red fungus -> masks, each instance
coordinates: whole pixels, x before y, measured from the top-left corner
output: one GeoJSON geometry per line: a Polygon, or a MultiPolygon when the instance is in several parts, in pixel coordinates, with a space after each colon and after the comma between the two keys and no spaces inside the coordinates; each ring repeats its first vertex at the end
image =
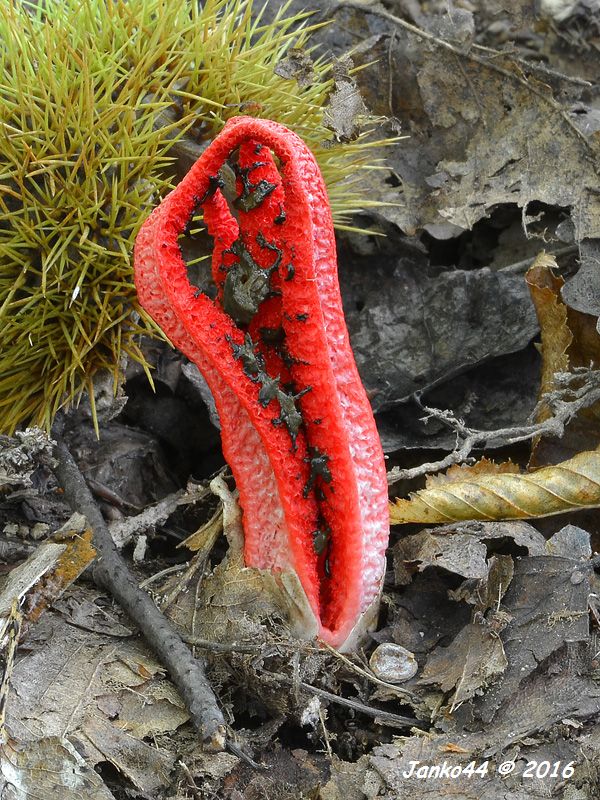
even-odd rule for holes
{"type": "Polygon", "coordinates": [[[135,280],[141,304],[175,345],[197,364],[211,388],[221,422],[223,451],[235,477],[243,513],[246,565],[278,571],[295,570],[316,618],[321,639],[337,647],[352,647],[358,631],[368,625],[379,598],[389,531],[387,487],[383,455],[372,413],[354,363],[340,301],[333,225],[325,187],[315,159],[300,138],[280,124],[246,117],[232,118],[178,186],[162,202],[143,224],[135,244],[135,280]],[[214,243],[212,268],[218,296],[213,300],[193,289],[177,241],[200,206],[214,243]],[[226,162],[236,173],[238,194],[230,209],[219,173],[226,162]]]}

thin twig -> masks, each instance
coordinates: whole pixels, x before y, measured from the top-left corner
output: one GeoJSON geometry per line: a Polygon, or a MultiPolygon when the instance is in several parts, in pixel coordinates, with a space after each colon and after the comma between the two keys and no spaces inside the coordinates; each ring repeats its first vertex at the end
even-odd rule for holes
{"type": "Polygon", "coordinates": [[[234,755],[236,756],[253,768],[257,770],[263,771],[267,769],[267,767],[254,761],[241,747],[229,739],[226,745],[226,749],[234,755]]]}
{"type": "Polygon", "coordinates": [[[152,575],[139,583],[139,587],[143,589],[162,578],[175,573],[180,572],[187,568],[187,564],[183,563],[170,566],[152,575]]]}
{"type": "Polygon", "coordinates": [[[259,653],[263,650],[263,646],[259,644],[254,644],[231,642],[217,642],[194,636],[181,633],[181,637],[186,643],[203,650],[219,653],[229,653],[250,654],[255,655],[259,653]]]}
{"type": "MultiPolygon", "coordinates": [[[[395,714],[365,704],[358,701],[343,697],[337,695],[309,684],[303,681],[299,681],[299,686],[306,691],[336,704],[344,706],[378,719],[383,723],[395,727],[425,727],[424,722],[414,718],[395,714]]],[[[289,686],[293,686],[294,680],[286,675],[278,673],[269,672],[265,670],[262,674],[272,680],[289,686]]]]}
{"type": "Polygon", "coordinates": [[[383,681],[367,670],[356,664],[347,657],[326,643],[322,645],[334,656],[345,664],[351,670],[367,679],[371,683],[380,686],[402,698],[408,703],[415,707],[420,706],[424,706],[423,700],[413,692],[397,685],[383,681]]]}
{"type": "Polygon", "coordinates": [[[201,662],[195,659],[170,621],[165,618],[146,592],[140,589],[135,578],[114,544],[106,523],[83,477],[66,444],[57,436],[58,440],[54,449],[54,455],[58,463],[54,470],[56,476],[71,507],[85,516],[93,531],[93,543],[98,555],[93,567],[94,580],[111,594],[140,629],[148,644],[168,671],[180,692],[190,714],[192,722],[200,734],[206,748],[217,752],[225,747],[225,722],[212,689],[205,675],[201,662]]]}
{"type": "MultiPolygon", "coordinates": [[[[502,272],[518,273],[525,273],[534,262],[537,257],[537,255],[503,266],[498,270],[502,272]]],[[[579,247],[576,245],[569,245],[552,251],[548,250],[547,255],[553,258],[574,254],[579,252],[579,247]]]]}
{"type": "Polygon", "coordinates": [[[95,480],[90,478],[87,482],[90,489],[94,495],[119,509],[136,513],[140,513],[141,509],[137,506],[124,499],[118,494],[103,484],[95,480]]]}
{"type": "Polygon", "coordinates": [[[508,57],[520,64],[527,70],[533,72],[537,72],[546,76],[565,82],[584,87],[592,87],[592,83],[580,77],[567,75],[545,65],[537,62],[533,62],[526,59],[521,56],[516,52],[511,52],[494,49],[489,47],[477,44],[472,44],[473,48],[492,57],[508,57]]]}
{"type": "Polygon", "coordinates": [[[556,373],[554,377],[557,389],[543,395],[532,415],[535,420],[540,408],[547,407],[553,415],[538,423],[504,428],[488,431],[469,428],[449,410],[442,410],[421,405],[419,395],[415,395],[415,400],[426,413],[424,420],[432,418],[441,422],[454,430],[456,434],[457,444],[454,450],[439,461],[426,463],[410,469],[392,468],[388,474],[388,484],[393,484],[401,480],[409,480],[444,470],[455,464],[469,462],[472,450],[483,447],[500,447],[535,438],[541,435],[559,438],[563,436],[566,426],[580,411],[593,405],[600,400],[600,371],[576,370],[572,373],[556,373]],[[573,383],[583,381],[580,387],[573,388],[573,383]]]}
{"type": "Polygon", "coordinates": [[[327,751],[330,762],[333,760],[333,755],[331,746],[330,742],[330,738],[326,727],[325,720],[325,716],[321,707],[319,707],[319,718],[327,751]]]}
{"type": "MultiPolygon", "coordinates": [[[[355,9],[378,16],[389,21],[422,39],[431,42],[439,47],[480,65],[485,68],[497,73],[522,86],[552,108],[556,112],[560,115],[579,140],[583,142],[592,157],[593,155],[593,148],[591,143],[583,133],[570,118],[554,98],[531,84],[523,77],[502,67],[490,60],[477,55],[471,51],[466,51],[392,14],[379,5],[370,5],[350,0],[339,0],[338,7],[346,7],[355,9]]],[[[497,55],[502,55],[498,51],[497,55]]]]}
{"type": "Polygon", "coordinates": [[[210,493],[209,488],[202,486],[198,486],[179,491],[169,495],[155,504],[145,509],[136,515],[111,523],[109,527],[113,541],[121,548],[136,534],[149,528],[164,523],[181,505],[193,504],[202,500],[210,493]]]}
{"type": "Polygon", "coordinates": [[[202,795],[199,788],[196,783],[189,769],[183,760],[179,760],[178,763],[179,766],[185,775],[188,782],[188,788],[192,793],[196,800],[202,800],[202,795]]]}

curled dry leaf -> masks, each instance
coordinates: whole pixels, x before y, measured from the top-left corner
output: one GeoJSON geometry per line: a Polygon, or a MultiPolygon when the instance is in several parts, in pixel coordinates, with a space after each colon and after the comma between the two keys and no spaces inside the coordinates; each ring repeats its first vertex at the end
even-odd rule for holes
{"type": "MultiPolygon", "coordinates": [[[[542,372],[539,397],[554,389],[554,373],[568,371],[570,364],[568,351],[573,341],[573,336],[568,324],[567,308],[560,298],[560,292],[565,280],[551,272],[559,267],[554,257],[542,251],[537,257],[527,273],[526,279],[536,311],[541,331],[542,372]]],[[[547,418],[551,415],[550,409],[544,406],[538,411],[537,422],[547,418]]]]}
{"type": "MultiPolygon", "coordinates": [[[[472,466],[454,466],[445,473],[428,477],[425,489],[414,494],[408,499],[398,499],[391,507],[391,521],[395,524],[413,522],[430,524],[462,520],[520,519],[547,516],[600,505],[600,452],[586,450],[566,459],[575,450],[582,450],[581,442],[593,440],[598,429],[598,409],[592,406],[571,423],[563,440],[542,442],[539,437],[534,441],[529,468],[542,465],[550,460],[560,462],[522,475],[513,463],[496,464],[484,458],[472,466]]],[[[564,373],[577,368],[594,366],[600,362],[600,340],[590,317],[567,308],[559,296],[564,280],[553,273],[558,268],[554,258],[542,251],[527,273],[527,281],[541,328],[542,375],[539,398],[555,389],[555,372],[564,373]]],[[[551,417],[551,409],[540,404],[537,422],[551,417]]]]}
{"type": "MultiPolygon", "coordinates": [[[[575,372],[579,369],[597,368],[600,363],[600,337],[596,329],[596,317],[566,305],[561,296],[564,280],[556,273],[558,267],[555,258],[542,251],[528,271],[526,278],[541,329],[542,376],[538,394],[541,401],[545,395],[556,389],[556,373],[575,372]]],[[[587,448],[590,441],[598,441],[600,437],[600,404],[596,403],[581,410],[569,423],[564,435],[560,440],[546,436],[537,437],[533,442],[529,470],[562,461],[587,448]]],[[[541,422],[553,416],[548,401],[538,403],[536,422],[541,422]]]]}
{"type": "Polygon", "coordinates": [[[518,465],[509,460],[509,461],[498,463],[484,457],[472,465],[454,465],[444,472],[427,476],[426,483],[426,488],[431,488],[451,483],[463,482],[467,476],[514,473],[518,473],[519,469],[518,465]]]}
{"type": "Polygon", "coordinates": [[[497,474],[475,473],[469,468],[464,468],[464,480],[422,490],[411,495],[409,499],[398,499],[390,507],[391,524],[414,523],[437,523],[462,520],[474,520],[520,519],[553,515],[573,510],[600,506],[600,450],[583,452],[562,463],[527,474],[497,474]]]}

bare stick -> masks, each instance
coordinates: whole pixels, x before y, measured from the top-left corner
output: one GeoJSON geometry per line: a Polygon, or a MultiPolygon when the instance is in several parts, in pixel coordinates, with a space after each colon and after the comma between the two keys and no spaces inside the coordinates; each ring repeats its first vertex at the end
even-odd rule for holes
{"type": "MultiPolygon", "coordinates": [[[[396,714],[367,705],[359,701],[343,697],[317,687],[300,680],[298,684],[300,688],[333,703],[344,706],[365,714],[393,727],[412,727],[425,728],[426,724],[422,721],[415,718],[396,714]]],[[[294,686],[294,680],[286,675],[265,670],[262,673],[265,678],[277,683],[282,683],[289,686],[294,686]]]]}
{"type": "Polygon", "coordinates": [[[161,612],[147,593],[140,589],[135,578],[114,544],[106,523],[74,459],[65,443],[59,438],[54,450],[58,465],[53,469],[71,507],[85,515],[93,531],[93,543],[98,555],[93,567],[94,580],[111,594],[139,628],[149,645],[166,668],[180,692],[190,714],[192,722],[202,738],[205,747],[212,751],[221,751],[225,746],[225,722],[212,689],[205,675],[202,663],[195,659],[171,623],[161,612]]]}
{"type": "MultiPolygon", "coordinates": [[[[205,498],[210,492],[207,487],[199,486],[188,486],[187,490],[181,490],[167,496],[155,504],[143,510],[135,516],[131,516],[112,523],[109,526],[112,538],[120,549],[126,544],[140,531],[145,530],[151,526],[161,525],[172,515],[180,505],[193,504],[205,498]]],[[[95,491],[95,487],[89,482],[90,488],[95,491]]]]}
{"type": "Polygon", "coordinates": [[[520,56],[517,51],[499,50],[476,44],[472,44],[473,48],[492,57],[508,57],[518,63],[523,65],[525,69],[532,72],[536,72],[561,81],[584,87],[590,87],[593,85],[591,82],[576,76],[567,75],[538,62],[534,62],[520,56]]]}
{"type": "Polygon", "coordinates": [[[410,469],[392,468],[388,474],[388,484],[393,484],[401,480],[409,480],[428,474],[439,472],[455,464],[467,462],[473,449],[481,447],[504,446],[532,439],[542,435],[559,438],[563,435],[566,426],[582,409],[590,407],[600,400],[600,370],[591,371],[579,369],[571,373],[555,373],[555,383],[557,389],[545,394],[537,405],[532,416],[535,419],[541,407],[550,409],[552,416],[540,422],[488,431],[469,428],[449,410],[442,410],[421,405],[419,396],[415,395],[416,400],[426,413],[424,420],[434,418],[455,430],[457,442],[455,449],[442,459],[436,462],[425,463],[410,469]],[[582,384],[574,389],[573,384],[578,381],[582,384]]]}

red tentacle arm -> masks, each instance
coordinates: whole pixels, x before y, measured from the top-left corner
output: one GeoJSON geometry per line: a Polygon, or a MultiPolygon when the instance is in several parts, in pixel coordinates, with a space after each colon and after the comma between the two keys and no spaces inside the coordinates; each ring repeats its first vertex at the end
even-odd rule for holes
{"type": "Polygon", "coordinates": [[[240,116],[230,121],[177,187],[149,216],[137,237],[134,256],[135,278],[140,302],[173,343],[201,369],[213,393],[222,428],[223,451],[235,477],[243,513],[246,563],[250,566],[296,572],[318,624],[319,637],[335,646],[351,646],[357,630],[379,601],[389,530],[387,487],[383,455],[373,416],[354,362],[340,301],[333,227],[326,190],[315,159],[300,138],[280,124],[240,116]],[[213,277],[218,291],[215,301],[193,289],[177,241],[200,206],[214,242],[213,277]],[[224,164],[237,175],[237,198],[226,198],[221,178],[224,164]]]}

